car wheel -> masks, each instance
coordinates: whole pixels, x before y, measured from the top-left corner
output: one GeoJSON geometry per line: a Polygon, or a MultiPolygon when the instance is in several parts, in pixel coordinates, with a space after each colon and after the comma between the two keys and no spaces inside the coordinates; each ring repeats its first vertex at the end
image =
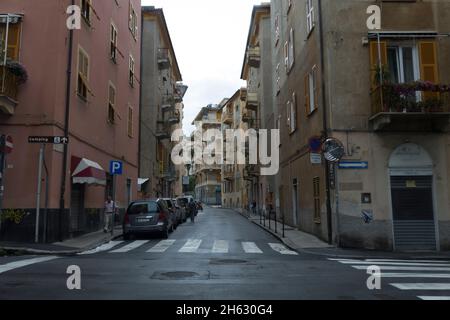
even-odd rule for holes
{"type": "Polygon", "coordinates": [[[162,231],[162,238],[164,239],[168,239],[169,237],[169,229],[166,227],[164,231],[162,231]]]}
{"type": "Polygon", "coordinates": [[[124,240],[127,241],[131,239],[130,234],[124,234],[123,237],[124,240]]]}

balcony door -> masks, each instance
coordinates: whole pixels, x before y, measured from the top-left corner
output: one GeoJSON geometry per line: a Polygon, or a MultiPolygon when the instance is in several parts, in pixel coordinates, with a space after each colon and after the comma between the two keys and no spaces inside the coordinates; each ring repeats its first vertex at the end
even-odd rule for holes
{"type": "Polygon", "coordinates": [[[388,46],[387,50],[388,60],[388,68],[390,80],[395,83],[410,83],[416,81],[420,79],[420,72],[419,57],[418,50],[416,46],[406,46],[394,45],[392,46],[388,46]]]}

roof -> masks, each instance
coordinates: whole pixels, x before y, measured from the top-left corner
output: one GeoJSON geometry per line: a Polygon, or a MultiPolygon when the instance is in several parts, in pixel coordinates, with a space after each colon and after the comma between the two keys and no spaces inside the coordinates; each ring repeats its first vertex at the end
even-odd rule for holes
{"type": "Polygon", "coordinates": [[[166,38],[167,41],[169,45],[169,49],[173,58],[173,61],[175,69],[176,81],[183,81],[181,73],[176,56],[171,38],[168,28],[168,27],[163,10],[164,9],[158,8],[153,7],[155,6],[143,6],[142,9],[142,14],[144,15],[146,14],[153,15],[157,16],[163,29],[163,34],[166,38]]]}

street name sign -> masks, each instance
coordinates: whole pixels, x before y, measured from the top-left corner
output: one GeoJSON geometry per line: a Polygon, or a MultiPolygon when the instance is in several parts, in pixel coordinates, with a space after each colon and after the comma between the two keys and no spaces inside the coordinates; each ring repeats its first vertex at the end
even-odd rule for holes
{"type": "Polygon", "coordinates": [[[67,144],[69,143],[69,139],[68,137],[60,136],[31,136],[28,138],[28,142],[34,144],[67,144]]]}

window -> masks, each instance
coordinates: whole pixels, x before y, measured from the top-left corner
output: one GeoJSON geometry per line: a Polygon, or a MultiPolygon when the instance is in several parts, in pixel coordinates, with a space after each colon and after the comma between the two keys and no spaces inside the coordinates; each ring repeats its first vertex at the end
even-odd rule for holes
{"type": "Polygon", "coordinates": [[[321,212],[320,193],[320,178],[316,176],[313,180],[313,185],[314,205],[314,222],[318,224],[322,223],[321,222],[321,212]]]}
{"type": "Polygon", "coordinates": [[[86,22],[90,25],[91,23],[91,14],[92,0],[81,0],[81,14],[86,22]]]}
{"type": "Polygon", "coordinates": [[[306,14],[307,20],[306,18],[307,24],[307,34],[309,35],[313,29],[315,25],[314,15],[314,11],[313,0],[306,0],[306,14]]]}
{"type": "Polygon", "coordinates": [[[306,75],[304,80],[305,84],[305,103],[306,113],[309,114],[313,113],[318,107],[318,101],[317,78],[317,68],[318,67],[314,66],[311,72],[306,75]]]}
{"type": "Polygon", "coordinates": [[[130,105],[128,108],[128,136],[131,138],[133,138],[133,133],[134,135],[133,128],[133,109],[130,105]]]}
{"type": "Polygon", "coordinates": [[[289,13],[291,9],[293,2],[293,0],[287,0],[287,7],[288,5],[287,9],[287,13],[289,13]]]}
{"type": "Polygon", "coordinates": [[[129,7],[129,29],[131,32],[134,38],[136,39],[138,34],[138,20],[136,12],[132,4],[131,0],[130,0],[129,7]]]}
{"type": "Polygon", "coordinates": [[[290,104],[290,108],[289,113],[290,111],[290,124],[289,122],[290,132],[291,134],[295,132],[297,128],[297,114],[296,110],[297,108],[296,99],[296,95],[294,92],[292,95],[292,101],[290,104]]]}
{"type": "Polygon", "coordinates": [[[88,93],[92,93],[88,86],[89,74],[89,58],[86,52],[80,47],[79,49],[78,58],[78,71],[77,92],[78,96],[82,98],[83,100],[87,100],[88,93]]]}
{"type": "Polygon", "coordinates": [[[134,87],[135,75],[135,61],[131,54],[129,57],[129,82],[132,87],[134,87]]]}
{"type": "Polygon", "coordinates": [[[110,124],[114,124],[116,119],[116,111],[115,107],[116,103],[116,89],[112,83],[110,83],[109,86],[109,90],[108,109],[108,121],[110,124]]]}
{"type": "Polygon", "coordinates": [[[291,124],[291,113],[292,105],[291,101],[288,101],[286,105],[287,106],[286,111],[286,120],[287,120],[286,124],[289,128],[291,124]]]}
{"type": "Polygon", "coordinates": [[[115,62],[116,64],[117,60],[117,53],[118,49],[117,47],[118,39],[118,35],[117,28],[113,25],[115,24],[111,24],[110,44],[110,56],[114,63],[115,62]]]}
{"type": "Polygon", "coordinates": [[[389,72],[390,80],[395,83],[409,83],[420,79],[419,72],[419,62],[418,51],[415,46],[388,46],[387,50],[388,62],[388,68],[389,72]]]}
{"type": "Polygon", "coordinates": [[[284,45],[284,64],[286,73],[288,73],[289,67],[289,43],[287,40],[284,45]]]}
{"type": "Polygon", "coordinates": [[[276,67],[276,94],[277,96],[280,92],[281,90],[281,86],[280,69],[280,63],[278,63],[276,67]]]}
{"type": "MultiPolygon", "coordinates": [[[[21,27],[19,23],[10,23],[8,29],[8,37],[7,54],[7,58],[11,60],[17,61],[19,60],[20,40],[20,35],[21,27]]],[[[3,63],[4,59],[5,46],[6,36],[6,23],[0,23],[0,63],[3,63]]]]}
{"type": "Polygon", "coordinates": [[[275,46],[277,46],[279,42],[280,36],[280,29],[279,18],[278,14],[275,18],[274,25],[275,23],[275,46]]]}
{"type": "Polygon", "coordinates": [[[290,31],[289,35],[288,48],[288,73],[291,70],[294,64],[295,59],[294,40],[294,29],[291,28],[290,31]]]}

